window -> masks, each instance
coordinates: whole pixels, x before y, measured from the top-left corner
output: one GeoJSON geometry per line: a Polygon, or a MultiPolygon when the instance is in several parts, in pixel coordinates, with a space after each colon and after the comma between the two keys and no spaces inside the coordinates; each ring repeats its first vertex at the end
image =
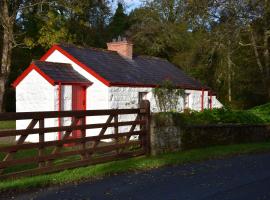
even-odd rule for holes
{"type": "Polygon", "coordinates": [[[184,96],[184,109],[188,109],[189,107],[189,98],[190,94],[189,93],[185,93],[184,96]]]}
{"type": "Polygon", "coordinates": [[[138,99],[138,103],[139,103],[143,100],[147,100],[147,94],[149,93],[145,92],[139,92],[138,99]]]}

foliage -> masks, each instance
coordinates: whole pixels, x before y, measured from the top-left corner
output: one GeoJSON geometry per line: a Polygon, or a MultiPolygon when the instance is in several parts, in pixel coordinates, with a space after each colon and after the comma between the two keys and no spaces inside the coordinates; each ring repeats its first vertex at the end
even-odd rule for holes
{"type": "Polygon", "coordinates": [[[112,18],[110,23],[108,26],[108,34],[110,35],[109,38],[111,41],[113,38],[117,38],[119,36],[123,36],[128,29],[129,27],[129,16],[126,14],[122,3],[121,4],[119,1],[118,6],[113,17],[112,18]]]}
{"type": "Polygon", "coordinates": [[[217,92],[219,100],[224,104],[236,109],[245,109],[268,102],[270,98],[270,70],[269,37],[270,22],[269,17],[270,0],[261,1],[257,0],[253,1],[206,1],[158,0],[144,1],[142,6],[128,13],[120,3],[114,14],[109,0],[99,1],[87,0],[83,1],[79,0],[68,1],[62,0],[51,1],[37,0],[35,6],[31,6],[31,0],[13,2],[8,0],[1,0],[0,7],[3,8],[3,2],[9,2],[11,14],[18,15],[10,20],[6,17],[0,18],[1,23],[0,34],[1,40],[0,44],[1,52],[6,41],[12,43],[12,52],[8,50],[8,57],[12,56],[10,72],[6,84],[5,105],[6,111],[15,111],[15,98],[14,91],[9,87],[11,82],[24,70],[32,59],[39,59],[52,44],[62,42],[67,43],[71,42],[76,45],[106,48],[106,42],[119,35],[124,35],[134,42],[134,54],[144,54],[166,58],[180,68],[217,92]],[[10,32],[10,40],[4,40],[4,33],[10,32]],[[9,22],[9,30],[5,29],[3,22],[9,22]]]}
{"type": "Polygon", "coordinates": [[[201,112],[195,111],[189,111],[181,113],[176,112],[162,113],[160,113],[153,116],[155,116],[157,125],[161,126],[167,124],[170,117],[171,116],[172,116],[173,122],[169,122],[180,126],[193,125],[217,124],[257,124],[270,123],[270,118],[265,118],[265,113],[261,112],[254,113],[249,110],[244,111],[236,110],[232,110],[223,108],[221,109],[205,110],[201,112]]]}
{"type": "Polygon", "coordinates": [[[262,105],[254,107],[255,108],[250,109],[250,112],[257,116],[266,122],[270,122],[270,103],[269,103],[262,105]]]}
{"type": "Polygon", "coordinates": [[[154,96],[158,109],[162,112],[176,111],[179,106],[180,102],[180,98],[183,97],[184,93],[184,90],[177,88],[173,85],[171,81],[167,80],[163,82],[161,86],[154,88],[153,87],[153,92],[154,96]]]}
{"type": "Polygon", "coordinates": [[[121,173],[130,171],[147,170],[169,165],[182,164],[192,162],[207,160],[209,159],[226,157],[232,155],[244,154],[248,153],[268,151],[270,150],[270,146],[268,142],[263,143],[247,144],[241,144],[225,146],[218,146],[192,150],[181,152],[173,153],[169,153],[157,156],[141,157],[133,158],[125,160],[111,162],[103,164],[94,165],[86,167],[67,170],[57,173],[23,178],[15,180],[5,180],[0,181],[0,191],[15,190],[17,189],[24,190],[53,185],[68,183],[82,180],[99,178],[107,175],[111,175],[117,173],[121,173]]]}

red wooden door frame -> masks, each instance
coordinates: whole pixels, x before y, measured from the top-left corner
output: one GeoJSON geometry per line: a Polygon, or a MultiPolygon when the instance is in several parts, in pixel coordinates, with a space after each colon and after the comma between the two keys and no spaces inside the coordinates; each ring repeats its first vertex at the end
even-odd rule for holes
{"type": "MultiPolygon", "coordinates": [[[[72,110],[86,110],[86,86],[76,85],[72,85],[72,110]]],[[[79,138],[80,136],[80,130],[76,130],[72,132],[72,138],[79,138]]],[[[77,124],[81,124],[81,120],[80,122],[77,124]]]]}

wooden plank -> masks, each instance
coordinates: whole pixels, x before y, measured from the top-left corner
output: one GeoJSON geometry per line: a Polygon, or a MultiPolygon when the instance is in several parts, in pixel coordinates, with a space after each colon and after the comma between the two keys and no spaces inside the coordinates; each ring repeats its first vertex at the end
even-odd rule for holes
{"type": "Polygon", "coordinates": [[[138,109],[107,109],[105,110],[95,110],[67,111],[58,111],[38,112],[32,112],[4,113],[0,113],[0,121],[16,120],[33,119],[55,118],[64,117],[75,117],[94,116],[106,115],[123,114],[135,114],[140,112],[140,110],[138,109]]]}
{"type": "MultiPolygon", "coordinates": [[[[60,144],[56,146],[52,151],[51,155],[54,154],[58,153],[63,147],[63,144],[60,144]]],[[[72,130],[69,130],[65,132],[61,139],[61,140],[65,140],[69,137],[72,132],[72,130]]],[[[80,120],[80,118],[74,118],[73,122],[72,122],[71,126],[76,126],[80,120]]],[[[47,165],[50,164],[52,163],[47,163],[47,165]]]]}
{"type": "Polygon", "coordinates": [[[142,135],[143,148],[144,148],[147,155],[149,155],[151,150],[150,143],[150,116],[151,118],[150,111],[150,102],[147,100],[142,100],[140,104],[140,108],[145,110],[145,114],[143,115],[142,116],[142,120],[146,121],[146,124],[142,126],[142,129],[140,129],[146,132],[146,133],[143,137],[142,135]]]}
{"type": "MultiPolygon", "coordinates": [[[[103,127],[102,128],[99,134],[97,135],[99,136],[103,136],[104,135],[106,131],[109,126],[108,126],[111,122],[113,118],[113,115],[110,115],[106,121],[105,124],[107,124],[103,127]]],[[[100,139],[97,139],[94,143],[93,148],[97,147],[100,141],[100,139]]]]}
{"type": "MultiPolygon", "coordinates": [[[[136,120],[137,122],[140,118],[140,115],[138,114],[135,119],[135,120],[130,129],[129,132],[133,132],[138,124],[135,123],[136,120]]],[[[128,142],[130,139],[130,137],[126,137],[125,143],[129,143],[128,142]]]]}
{"type": "MultiPolygon", "coordinates": [[[[39,134],[39,142],[41,145],[39,148],[39,156],[43,156],[44,154],[44,146],[43,146],[45,139],[44,132],[41,131],[39,134]]],[[[44,119],[40,120],[39,121],[39,128],[43,129],[44,127],[44,119]]],[[[44,167],[45,162],[44,164],[44,162],[39,162],[39,167],[41,167],[39,168],[44,167]]]]}
{"type": "MultiPolygon", "coordinates": [[[[87,155],[89,154],[85,153],[86,149],[86,143],[84,138],[86,137],[86,131],[87,130],[83,129],[81,131],[81,138],[82,138],[84,139],[81,144],[81,146],[83,153],[81,155],[81,159],[85,159],[89,156],[87,155]]],[[[86,118],[84,117],[80,120],[82,121],[82,125],[86,125],[86,118]]]]}
{"type": "Polygon", "coordinates": [[[12,130],[0,131],[0,137],[4,137],[20,135],[36,134],[40,132],[49,133],[61,131],[71,131],[75,130],[92,129],[107,127],[114,127],[115,125],[122,126],[126,126],[134,124],[138,125],[147,123],[145,122],[147,121],[140,120],[142,121],[128,121],[124,122],[112,123],[108,124],[104,123],[95,124],[81,125],[63,126],[59,127],[50,127],[41,129],[41,128],[30,129],[20,130],[12,130]]]}
{"type": "MultiPolygon", "coordinates": [[[[115,125],[114,128],[114,132],[117,136],[119,134],[118,125],[115,125]]],[[[114,117],[114,123],[117,124],[118,124],[118,115],[117,113],[114,117]]],[[[119,144],[119,137],[115,138],[115,143],[118,144],[119,144]]],[[[119,150],[117,147],[116,152],[118,154],[119,154],[119,150]]]]}
{"type": "Polygon", "coordinates": [[[57,159],[64,158],[69,156],[78,155],[89,153],[98,153],[102,152],[102,153],[106,152],[110,152],[118,148],[131,147],[131,146],[140,145],[141,143],[141,141],[133,141],[131,142],[126,144],[110,145],[100,147],[96,147],[95,151],[93,148],[92,148],[81,150],[77,150],[62,152],[54,154],[46,155],[40,155],[38,156],[25,158],[13,160],[2,162],[0,162],[0,168],[4,168],[13,166],[21,164],[25,164],[45,162],[53,159],[57,159]]]}
{"type": "MultiPolygon", "coordinates": [[[[4,158],[3,161],[5,161],[12,160],[13,158],[14,153],[18,152],[16,151],[18,150],[10,150],[4,158]]],[[[23,144],[28,135],[21,135],[19,139],[17,140],[16,145],[16,146],[19,145],[23,144]]],[[[34,127],[38,121],[38,120],[33,119],[33,121],[32,119],[27,128],[27,129],[31,129],[34,128],[34,127]]],[[[4,173],[3,172],[3,169],[0,168],[0,174],[4,173]]]]}
{"type": "Polygon", "coordinates": [[[108,162],[116,160],[128,158],[133,157],[141,156],[145,154],[144,150],[140,150],[134,152],[122,153],[118,155],[111,155],[93,159],[89,159],[72,162],[54,166],[47,166],[43,168],[38,168],[30,170],[24,171],[8,174],[0,175],[0,179],[13,178],[17,178],[25,176],[31,176],[38,175],[44,173],[55,172],[73,168],[82,167],[86,166],[91,165],[108,162]]]}
{"type": "MultiPolygon", "coordinates": [[[[16,145],[18,145],[23,144],[28,135],[29,134],[24,134],[26,135],[21,135],[19,139],[17,140],[16,145]]],[[[34,127],[38,121],[39,120],[33,120],[35,119],[31,120],[30,124],[28,125],[27,129],[31,129],[34,128],[34,127]]],[[[4,161],[8,160],[12,158],[12,154],[16,153],[16,151],[10,151],[5,157],[3,160],[4,161]]]]}
{"type": "MultiPolygon", "coordinates": [[[[46,147],[73,143],[77,143],[78,144],[84,141],[86,142],[99,140],[106,139],[113,139],[119,137],[124,137],[132,135],[143,135],[146,133],[142,131],[133,131],[135,132],[120,133],[117,135],[113,134],[109,134],[101,136],[93,136],[82,138],[75,138],[62,140],[52,141],[48,141],[44,142],[42,146],[45,148],[46,147]]],[[[0,147],[0,152],[16,151],[21,150],[31,149],[36,148],[38,148],[42,145],[38,143],[28,143],[26,144],[15,145],[9,146],[4,146],[0,147]]]]}

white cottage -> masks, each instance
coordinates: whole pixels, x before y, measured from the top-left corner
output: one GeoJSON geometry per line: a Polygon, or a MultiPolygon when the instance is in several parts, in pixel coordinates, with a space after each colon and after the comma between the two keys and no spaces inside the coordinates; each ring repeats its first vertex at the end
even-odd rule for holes
{"type": "MultiPolygon", "coordinates": [[[[222,106],[214,94],[209,88],[203,85],[198,81],[188,76],[181,70],[166,60],[160,58],[144,56],[137,56],[133,55],[133,44],[124,40],[122,41],[114,41],[107,44],[109,50],[90,48],[83,48],[70,45],[55,45],[38,61],[34,61],[15,81],[13,85],[16,89],[16,112],[50,111],[75,110],[86,110],[124,108],[136,108],[141,99],[146,99],[150,101],[152,113],[158,111],[152,91],[152,89],[168,79],[181,88],[185,89],[185,98],[180,101],[179,110],[186,108],[194,110],[202,110],[206,108],[216,108],[222,106]]],[[[63,121],[58,121],[58,119],[47,119],[45,122],[45,127],[51,127],[63,124],[67,126],[70,122],[70,118],[63,121]]],[[[89,117],[85,120],[92,123],[103,122],[107,118],[97,117],[89,117]]],[[[45,135],[45,140],[58,140],[62,135],[49,133],[45,135]]],[[[16,129],[25,129],[29,121],[23,120],[16,123],[16,129]]],[[[37,141],[38,137],[32,136],[27,138],[27,141],[37,141]]],[[[88,135],[94,135],[99,132],[98,131],[87,132],[88,135]]]]}

